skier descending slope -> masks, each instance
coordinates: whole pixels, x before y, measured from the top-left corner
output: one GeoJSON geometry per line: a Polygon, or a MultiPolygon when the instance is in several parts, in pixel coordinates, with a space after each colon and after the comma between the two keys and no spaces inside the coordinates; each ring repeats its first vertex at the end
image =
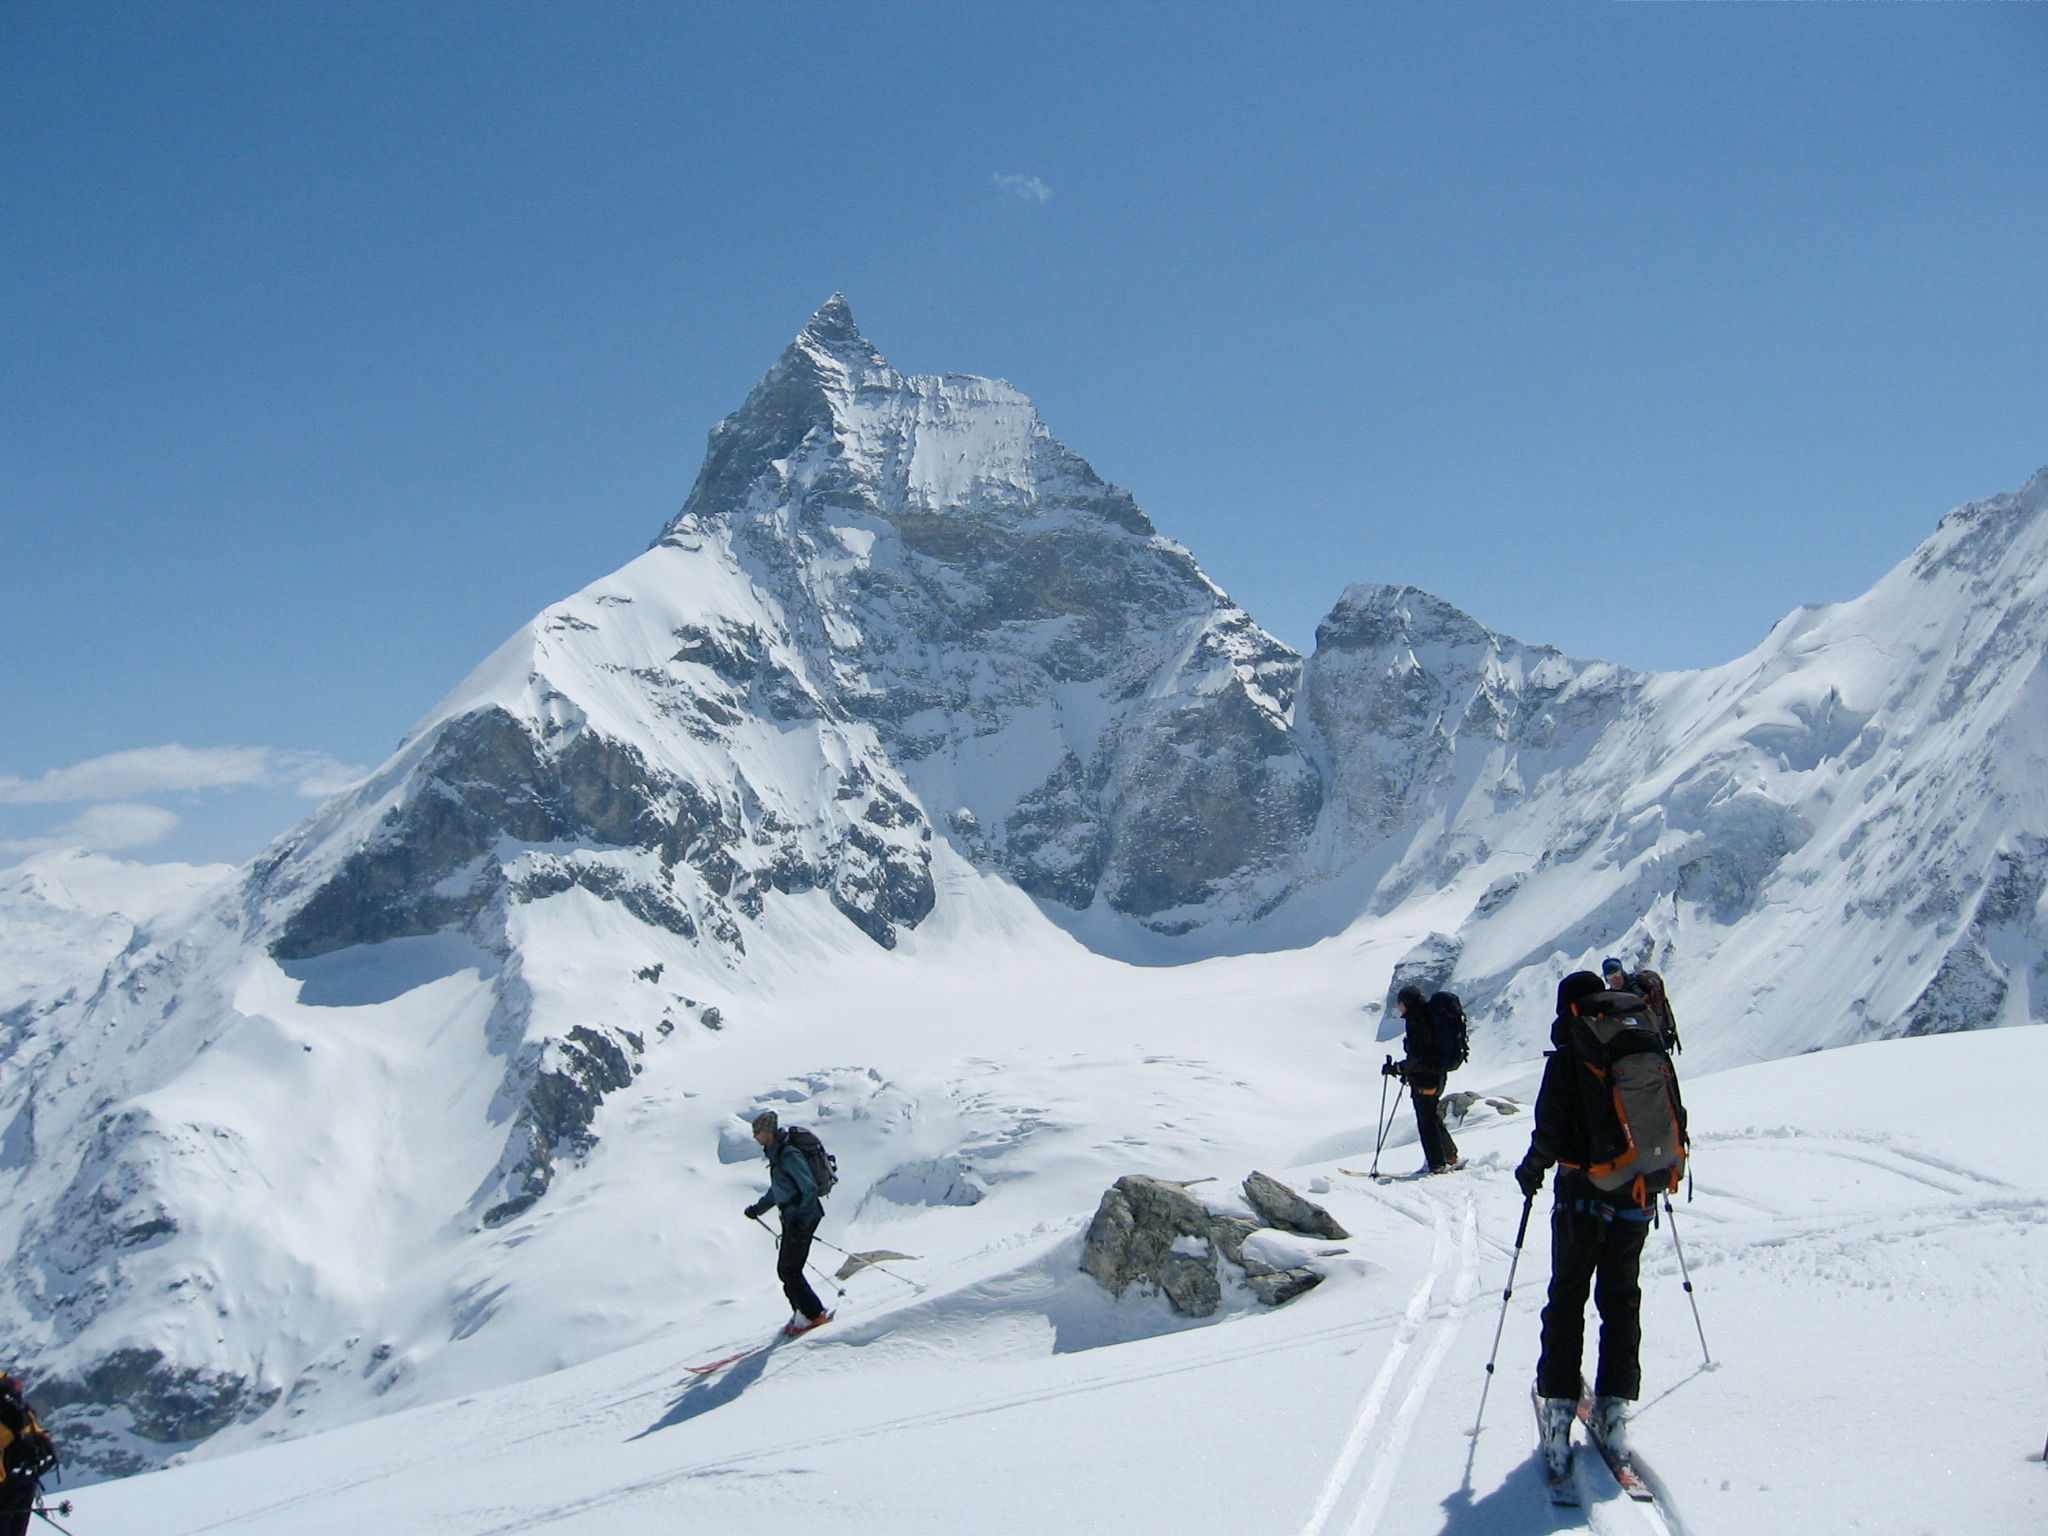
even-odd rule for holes
{"type": "Polygon", "coordinates": [[[1552,1217],[1552,1275],[1543,1322],[1535,1393],[1545,1458],[1554,1496],[1568,1488],[1571,1422],[1581,1406],[1585,1311],[1589,1288],[1601,1319],[1595,1391],[1586,1413],[1588,1429],[1627,1485],[1626,1412],[1640,1390],[1640,1256],[1659,1194],[1674,1188],[1683,1175],[1686,1123],[1673,1068],[1639,994],[1604,990],[1599,978],[1583,970],[1564,977],[1557,990],[1557,1015],[1536,1108],[1530,1150],[1515,1172],[1525,1196],[1533,1200],[1552,1164],[1558,1165],[1552,1217]]]}
{"type": "Polygon", "coordinates": [[[778,1208],[781,1222],[777,1274],[794,1312],[784,1331],[792,1337],[829,1321],[829,1314],[803,1275],[813,1238],[825,1210],[809,1156],[793,1141],[794,1131],[781,1129],[775,1111],[763,1111],[752,1122],[753,1137],[763,1148],[771,1173],[770,1191],[744,1211],[747,1218],[757,1220],[772,1204],[778,1208]]]}

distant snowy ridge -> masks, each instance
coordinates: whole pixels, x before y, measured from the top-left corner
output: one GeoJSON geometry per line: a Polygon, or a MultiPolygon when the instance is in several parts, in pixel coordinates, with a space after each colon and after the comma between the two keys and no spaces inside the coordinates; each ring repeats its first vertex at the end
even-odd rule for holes
{"type": "Polygon", "coordinates": [[[1856,602],[1793,614],[1750,656],[1708,671],[1652,676],[1509,639],[1412,587],[1350,587],[1305,662],[1263,632],[1118,490],[1051,438],[1023,395],[995,380],[897,375],[833,299],[718,429],[685,507],[638,559],[538,615],[440,703],[380,769],[197,902],[95,941],[85,976],[22,974],[0,1077],[0,1228],[19,1258],[0,1297],[0,1334],[88,1462],[111,1472],[511,1380],[620,1346],[757,1254],[724,1246],[741,1172],[704,1159],[764,1093],[856,1138],[844,1211],[943,1243],[947,1210],[987,1204],[1022,1226],[1063,1215],[1125,1171],[1202,1172],[1221,1148],[1269,1161],[1260,1137],[1351,1125],[1377,1006],[1398,975],[1460,990],[1475,1017],[1475,1071],[1511,1083],[1541,1047],[1557,973],[1614,952],[1671,978],[1693,1070],[1874,1037],[2044,1018],[2048,817],[2041,802],[2048,480],[1951,514],[1917,554],[1856,602]],[[1118,1086],[1075,1097],[1074,1073],[1118,1086]]]}
{"type": "Polygon", "coordinates": [[[1378,895],[1419,880],[1424,900],[1446,903],[1460,981],[1483,999],[1497,990],[1514,1018],[1541,1013],[1541,990],[1558,964],[1612,951],[1667,971],[1683,995],[1711,1001],[1716,1025],[1692,1042],[1720,1065],[1863,1039],[1977,1028],[2047,1018],[2048,750],[2048,473],[2017,493],[1961,508],[1908,560],[1857,601],[1792,614],[1750,655],[1716,669],[1613,682],[1598,706],[1610,719],[1568,763],[1516,764],[1490,780],[1509,791],[1420,827],[1378,895]]]}

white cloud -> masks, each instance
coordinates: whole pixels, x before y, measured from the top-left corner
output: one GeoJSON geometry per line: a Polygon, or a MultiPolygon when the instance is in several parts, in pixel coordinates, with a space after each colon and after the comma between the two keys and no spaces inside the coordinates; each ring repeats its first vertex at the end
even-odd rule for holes
{"type": "Polygon", "coordinates": [[[322,754],[310,752],[274,754],[274,761],[280,771],[280,779],[291,786],[301,798],[323,799],[351,787],[365,778],[369,770],[364,767],[344,764],[322,754]]]}
{"type": "Polygon", "coordinates": [[[293,789],[305,798],[324,798],[362,777],[364,771],[315,752],[285,752],[263,747],[227,747],[192,749],[174,743],[117,752],[66,767],[51,769],[35,780],[0,775],[0,804],[38,804],[125,800],[139,796],[184,791],[252,786],[293,789]]]}
{"type": "Polygon", "coordinates": [[[0,853],[23,856],[59,849],[77,849],[100,852],[146,846],[162,841],[181,821],[174,812],[143,804],[115,803],[90,806],[70,821],[38,837],[0,842],[0,853]]]}
{"type": "Polygon", "coordinates": [[[1054,194],[1050,186],[1039,177],[1016,174],[996,173],[991,180],[998,190],[1023,202],[1041,206],[1050,202],[1054,194]]]}

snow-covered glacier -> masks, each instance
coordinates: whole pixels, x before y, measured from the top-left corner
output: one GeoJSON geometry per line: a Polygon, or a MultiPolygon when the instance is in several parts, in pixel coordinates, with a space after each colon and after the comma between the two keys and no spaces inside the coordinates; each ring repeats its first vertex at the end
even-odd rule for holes
{"type": "Polygon", "coordinates": [[[539,615],[446,696],[381,767],[237,873],[93,933],[89,967],[9,979],[0,1074],[0,1220],[18,1258],[0,1295],[0,1335],[84,1458],[112,1472],[417,1404],[560,1367],[642,1339],[760,1257],[731,1226],[723,1140],[739,1108],[777,1102],[834,1129],[861,1221],[925,1233],[968,1205],[1044,1223],[1132,1165],[1188,1171],[1278,1137],[1296,1153],[1351,1134],[1396,973],[1461,991],[1475,1016],[1475,1074],[1511,1087],[1542,1047],[1556,975],[1614,952],[1668,976],[1695,1071],[1852,1042],[2048,1019],[2048,811],[2043,799],[2048,479],[1951,513],[1917,552],[1856,601],[1792,614],[1750,655],[1705,671],[1649,675],[1501,636],[1427,592],[1365,583],[1342,593],[1305,660],[1265,633],[1120,491],[1052,437],[1022,394],[998,380],[897,374],[833,298],[718,428],[685,505],[638,558],[539,615]]]}

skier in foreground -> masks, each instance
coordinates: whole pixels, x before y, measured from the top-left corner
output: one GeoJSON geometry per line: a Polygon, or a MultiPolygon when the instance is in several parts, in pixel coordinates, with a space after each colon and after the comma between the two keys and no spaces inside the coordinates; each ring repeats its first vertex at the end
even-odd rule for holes
{"type": "Polygon", "coordinates": [[[20,1381],[11,1375],[0,1375],[0,1464],[4,1464],[5,1477],[0,1482],[0,1536],[25,1536],[35,1513],[41,1478],[57,1466],[57,1458],[51,1439],[24,1398],[20,1381]]]}
{"type": "Polygon", "coordinates": [[[830,1316],[803,1274],[814,1236],[825,1211],[808,1156],[792,1144],[790,1132],[781,1129],[775,1111],[764,1111],[751,1122],[754,1139],[762,1147],[771,1172],[770,1191],[744,1211],[747,1218],[758,1220],[772,1204],[779,1209],[781,1228],[776,1272],[794,1312],[784,1332],[793,1337],[828,1321],[830,1316]]]}
{"type": "Polygon", "coordinates": [[[1555,1495],[1563,1489],[1571,1464],[1570,1427],[1585,1389],[1581,1371],[1588,1289],[1601,1317],[1594,1391],[1587,1413],[1588,1428],[1619,1474],[1628,1466],[1625,1419],[1640,1390],[1640,1256],[1659,1194],[1675,1188],[1683,1174],[1686,1122],[1674,1072],[1638,994],[1604,989],[1598,976],[1579,970],[1559,982],[1552,1043],[1536,1105],[1530,1150],[1516,1171],[1517,1182],[1530,1200],[1541,1190],[1547,1170],[1557,1164],[1552,1219],[1552,1276],[1542,1322],[1535,1396],[1546,1466],[1555,1495]]]}

